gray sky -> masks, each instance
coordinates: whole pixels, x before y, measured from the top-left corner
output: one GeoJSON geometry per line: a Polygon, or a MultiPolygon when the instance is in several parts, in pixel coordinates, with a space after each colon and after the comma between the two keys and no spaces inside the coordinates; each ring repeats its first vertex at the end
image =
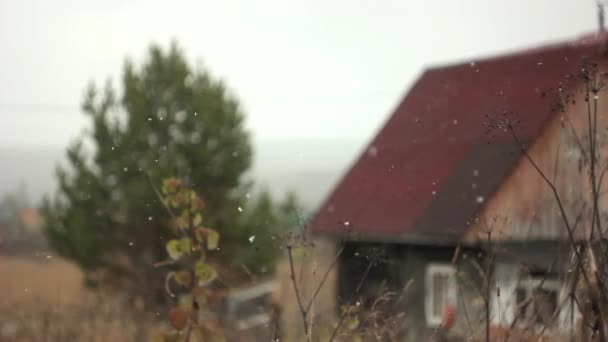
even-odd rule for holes
{"type": "Polygon", "coordinates": [[[401,1],[361,0],[240,0],[205,1],[98,0],[0,0],[0,145],[63,145],[79,133],[85,119],[77,112],[83,89],[89,80],[103,81],[108,76],[119,77],[125,55],[137,59],[145,55],[146,48],[151,41],[166,44],[173,38],[177,39],[193,61],[199,58],[214,72],[225,79],[241,98],[248,114],[247,124],[257,140],[294,139],[366,139],[381,124],[400,96],[426,65],[462,60],[534,45],[541,42],[574,37],[597,27],[593,0],[503,0],[401,1]]]}
{"type": "MultiPolygon", "coordinates": [[[[562,39],[571,39],[597,29],[594,0],[453,0],[449,1],[379,0],[173,0],[0,0],[0,165],[10,165],[9,172],[0,173],[0,190],[12,188],[17,181],[24,181],[41,191],[48,191],[54,162],[68,142],[79,134],[86,121],[78,109],[84,88],[90,79],[101,83],[108,76],[119,78],[126,55],[140,61],[151,41],[165,45],[176,38],[192,61],[199,59],[218,76],[224,78],[241,99],[247,114],[247,126],[253,133],[257,150],[257,168],[271,170],[286,169],[294,175],[306,168],[323,183],[322,190],[326,191],[387,116],[398,100],[426,66],[473,59],[562,39]],[[318,171],[330,163],[332,171],[318,171]]],[[[287,177],[266,174],[269,183],[280,177],[284,183],[287,177]]],[[[302,184],[303,189],[318,197],[318,191],[302,184]]]]}

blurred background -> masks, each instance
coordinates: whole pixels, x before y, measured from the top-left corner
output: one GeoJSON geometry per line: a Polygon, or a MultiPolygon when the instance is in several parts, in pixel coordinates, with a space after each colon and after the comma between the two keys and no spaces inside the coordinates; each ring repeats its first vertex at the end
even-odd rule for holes
{"type": "Polygon", "coordinates": [[[172,3],[161,1],[27,1],[0,1],[0,42],[2,49],[0,80],[0,160],[3,166],[0,176],[0,192],[12,191],[24,183],[29,198],[35,203],[54,188],[53,168],[63,157],[64,149],[87,125],[87,118],[79,112],[83,91],[90,80],[101,82],[111,76],[117,85],[124,59],[128,57],[139,63],[144,57],[150,43],[165,45],[175,38],[192,64],[199,62],[227,83],[239,98],[246,114],[246,127],[251,132],[255,153],[253,173],[277,195],[293,188],[310,208],[314,207],[363,145],[370,139],[408,88],[425,67],[493,55],[550,41],[567,39],[597,29],[594,1],[481,1],[465,0],[448,2],[398,1],[371,2],[367,1],[261,1],[257,2],[233,1],[180,1],[172,3]]]}
{"type": "MultiPolygon", "coordinates": [[[[61,228],[73,223],[76,213],[56,195],[60,178],[56,172],[57,165],[77,173],[80,165],[77,158],[69,160],[66,153],[75,141],[84,137],[81,163],[89,163],[99,179],[109,177],[95,161],[95,153],[115,145],[90,137],[97,129],[92,118],[103,116],[98,101],[108,79],[119,103],[128,86],[126,60],[133,65],[135,76],[145,79],[144,65],[154,65],[153,45],[159,48],[165,63],[186,62],[193,74],[202,69],[225,87],[228,98],[237,100],[244,120],[239,128],[248,133],[251,157],[239,171],[251,185],[242,195],[267,192],[277,208],[289,207],[288,192],[295,195],[286,214],[298,225],[313,212],[426,67],[465,61],[570,38],[597,30],[596,5],[593,1],[564,0],[508,1],[467,0],[451,1],[375,1],[355,0],[223,1],[55,0],[0,1],[0,235],[0,317],[0,339],[17,338],[29,320],[27,314],[8,320],[9,309],[29,299],[44,297],[51,304],[34,330],[49,329],[50,321],[69,318],[54,318],[57,303],[81,304],[81,283],[96,281],[89,276],[105,256],[99,251],[90,262],[87,252],[102,243],[92,238],[90,249],[80,250],[89,240],[73,240],[63,245],[61,228]],[[93,114],[85,115],[81,106],[87,102],[91,81],[98,91],[93,114]],[[49,245],[43,230],[54,222],[58,232],[49,245]],[[27,248],[14,247],[27,236],[27,248]],[[172,42],[179,52],[174,61],[171,52],[172,42]],[[56,261],[63,255],[66,263],[56,261]]],[[[224,219],[212,218],[213,225],[233,243],[235,250],[252,244],[269,221],[261,218],[262,224],[243,223],[243,234],[232,236],[220,229],[224,219]]],[[[142,150],[140,159],[123,167],[150,173],[154,184],[161,187],[162,178],[181,175],[179,167],[167,164],[164,172],[147,169],[154,157],[142,150]]],[[[139,210],[144,221],[163,210],[157,200],[152,208],[139,210]]],[[[241,213],[240,199],[234,196],[231,211],[241,213]]],[[[162,113],[140,114],[142,121],[150,115],[162,122],[162,113]]],[[[129,156],[131,145],[120,147],[122,156],[129,156]]],[[[119,178],[117,184],[131,184],[129,179],[119,178]]],[[[118,117],[130,111],[118,108],[118,117]]],[[[279,251],[270,260],[282,260],[279,251]]],[[[91,326],[104,319],[91,318],[91,326]]],[[[227,193],[238,187],[225,185],[227,193]]],[[[234,251],[240,260],[249,257],[234,251]]],[[[108,316],[116,316],[112,308],[108,308],[108,316]]],[[[252,273],[264,276],[263,268],[252,273]]],[[[150,256],[149,264],[161,260],[150,256]]],[[[220,209],[221,200],[210,208],[220,209]]],[[[205,188],[197,189],[205,197],[205,188]]]]}

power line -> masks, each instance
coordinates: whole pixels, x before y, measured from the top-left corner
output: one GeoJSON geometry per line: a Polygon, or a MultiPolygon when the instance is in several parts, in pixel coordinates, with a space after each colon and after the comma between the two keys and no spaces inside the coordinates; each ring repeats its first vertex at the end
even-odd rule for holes
{"type": "MultiPolygon", "coordinates": [[[[298,94],[294,96],[260,96],[242,99],[245,104],[261,100],[271,102],[277,105],[295,104],[311,106],[312,105],[332,105],[350,103],[360,103],[361,101],[378,100],[394,96],[392,92],[386,91],[375,91],[371,92],[358,94],[317,95],[302,96],[298,94]]],[[[42,103],[0,103],[0,110],[16,112],[23,114],[37,115],[46,113],[69,114],[76,112],[81,112],[81,108],[78,106],[64,104],[42,103]]]]}

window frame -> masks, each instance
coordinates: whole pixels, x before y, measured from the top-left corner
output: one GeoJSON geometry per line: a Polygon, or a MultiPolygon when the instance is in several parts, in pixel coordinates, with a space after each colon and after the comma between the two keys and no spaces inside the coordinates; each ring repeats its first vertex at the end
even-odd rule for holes
{"type": "MultiPolygon", "coordinates": [[[[535,290],[544,290],[548,291],[555,292],[556,298],[556,306],[558,307],[562,297],[562,287],[563,285],[561,281],[557,279],[553,279],[541,276],[530,276],[525,278],[518,281],[515,287],[515,291],[521,290],[525,290],[525,300],[532,297],[535,290]],[[538,286],[542,283],[542,286],[538,286]]],[[[514,315],[520,315],[517,310],[520,304],[516,297],[514,315]]],[[[531,319],[525,315],[519,319],[531,319]]],[[[539,326],[539,323],[533,322],[533,326],[539,326]]],[[[526,305],[534,304],[530,303],[526,305]]],[[[559,318],[559,312],[558,315],[559,318]]]]}
{"type": "Polygon", "coordinates": [[[437,326],[441,324],[443,319],[443,312],[439,313],[438,315],[433,312],[433,309],[435,302],[433,286],[433,277],[438,274],[448,276],[448,283],[447,290],[445,294],[446,300],[442,307],[450,304],[457,307],[457,300],[456,268],[453,264],[447,263],[430,263],[426,265],[425,276],[425,314],[427,325],[432,326],[437,326]]]}

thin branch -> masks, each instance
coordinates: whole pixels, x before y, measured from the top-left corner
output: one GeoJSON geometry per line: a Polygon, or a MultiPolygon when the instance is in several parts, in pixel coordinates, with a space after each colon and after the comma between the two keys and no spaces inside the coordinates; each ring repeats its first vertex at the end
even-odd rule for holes
{"type": "MultiPolygon", "coordinates": [[[[514,130],[513,125],[508,125],[507,127],[513,138],[516,142],[520,148],[520,150],[527,160],[530,162],[541,177],[550,188],[558,205],[558,207],[567,231],[569,240],[573,248],[578,259],[583,259],[579,252],[575,247],[576,243],[566,212],[556,187],[547,177],[545,174],[534,161],[529,154],[521,141],[514,130]]],[[[588,286],[590,285],[590,281],[587,274],[585,269],[581,267],[583,277],[588,286]]]]}
{"type": "MultiPolygon", "coordinates": [[[[530,298],[527,298],[515,307],[517,313],[513,319],[510,325],[510,329],[514,329],[518,321],[522,317],[523,313],[520,309],[526,305],[528,305],[530,301],[530,298]]],[[[536,285],[534,291],[541,289],[547,277],[547,273],[550,273],[551,271],[558,262],[559,256],[556,256],[553,260],[551,264],[548,269],[548,271],[543,277],[537,286],[536,285]]],[[[579,214],[573,226],[573,230],[577,230],[576,229],[581,220],[582,215],[579,214]]],[[[577,268],[581,262],[581,259],[577,259],[577,268]]]]}
{"type": "Polygon", "coordinates": [[[565,115],[566,122],[568,123],[571,130],[571,132],[575,139],[575,142],[581,152],[582,157],[584,162],[588,162],[588,158],[585,152],[585,150],[581,140],[572,123],[568,115],[565,115]]]}
{"type": "MultiPolygon", "coordinates": [[[[351,309],[350,305],[342,314],[340,319],[338,323],[334,329],[328,342],[333,342],[340,328],[351,310],[351,309]]],[[[355,295],[358,294],[362,287],[371,269],[371,268],[375,262],[375,260],[371,260],[366,268],[366,269],[356,288],[355,295]]]]}
{"type": "MultiPolygon", "coordinates": [[[[529,297],[526,306],[531,300],[537,308],[538,307],[536,299],[534,297],[534,292],[538,291],[542,289],[547,278],[547,274],[550,273],[553,268],[557,262],[557,257],[552,263],[548,269],[545,275],[541,280],[538,285],[534,288],[532,296],[530,298],[529,297]]],[[[528,323],[528,325],[524,331],[524,335],[531,327],[531,324],[534,323],[540,314],[540,310],[536,310],[535,314],[534,315],[528,323]]],[[[513,320],[514,324],[517,318],[513,320]]]]}
{"type": "Polygon", "coordinates": [[[169,215],[175,220],[176,216],[171,209],[163,199],[163,197],[160,192],[155,185],[153,181],[149,172],[145,171],[144,172],[148,180],[150,185],[154,192],[158,200],[162,205],[169,215]]]}
{"type": "MultiPolygon", "coordinates": [[[[558,315],[562,308],[567,302],[568,299],[570,299],[570,295],[567,295],[556,308],[553,313],[551,319],[552,322],[557,319],[558,315]]],[[[538,335],[542,337],[548,325],[544,324],[541,330],[538,335]]],[[[540,313],[540,309],[539,311],[538,309],[535,315],[532,319],[532,322],[534,322],[540,313]]],[[[525,335],[525,333],[528,329],[527,328],[524,332],[525,335]]],[[[530,325],[527,326],[530,327],[530,325]]]]}
{"type": "MultiPolygon", "coordinates": [[[[585,311],[581,304],[576,296],[577,295],[572,294],[572,297],[578,308],[580,312],[584,312],[585,311]]],[[[592,323],[588,321],[585,314],[582,315],[583,322],[587,327],[593,329],[593,324],[590,324],[592,323]]]]}
{"type": "Polygon", "coordinates": [[[300,291],[295,277],[294,262],[293,263],[292,247],[290,244],[287,248],[289,260],[290,270],[291,273],[290,276],[295,293],[299,310],[302,318],[304,330],[305,335],[308,341],[311,341],[311,337],[308,324],[307,314],[306,310],[303,305],[300,291]]]}
{"type": "Polygon", "coordinates": [[[153,267],[157,268],[160,267],[176,264],[178,262],[175,260],[162,260],[164,261],[160,261],[153,264],[153,267]]]}
{"type": "Polygon", "coordinates": [[[484,296],[485,306],[485,313],[486,319],[485,326],[486,338],[486,342],[490,342],[490,303],[491,291],[490,287],[491,277],[491,269],[493,262],[495,256],[492,244],[492,237],[491,239],[493,225],[490,225],[487,231],[488,256],[487,257],[485,275],[485,292],[484,296]]]}
{"type": "Polygon", "coordinates": [[[595,92],[595,86],[590,85],[591,81],[587,79],[586,84],[587,123],[589,139],[590,161],[589,180],[591,184],[591,188],[593,203],[593,209],[590,236],[592,240],[595,229],[597,228],[601,237],[603,236],[599,214],[599,210],[598,203],[599,205],[598,191],[596,179],[596,171],[597,157],[596,153],[597,149],[597,95],[595,92]],[[590,96],[593,92],[593,108],[592,110],[590,96]]]}
{"type": "MultiPolygon", "coordinates": [[[[461,302],[461,307],[462,307],[466,323],[469,330],[470,336],[474,336],[474,331],[471,324],[470,319],[466,305],[465,299],[464,296],[458,296],[458,297],[461,302]]],[[[463,288],[459,281],[457,285],[460,293],[463,293],[463,288]]]]}
{"type": "Polygon", "coordinates": [[[305,310],[306,313],[310,313],[309,312],[320,291],[332,270],[335,266],[339,260],[340,257],[344,249],[343,245],[338,251],[334,259],[330,265],[327,269],[316,289],[311,298],[305,310]]]}

